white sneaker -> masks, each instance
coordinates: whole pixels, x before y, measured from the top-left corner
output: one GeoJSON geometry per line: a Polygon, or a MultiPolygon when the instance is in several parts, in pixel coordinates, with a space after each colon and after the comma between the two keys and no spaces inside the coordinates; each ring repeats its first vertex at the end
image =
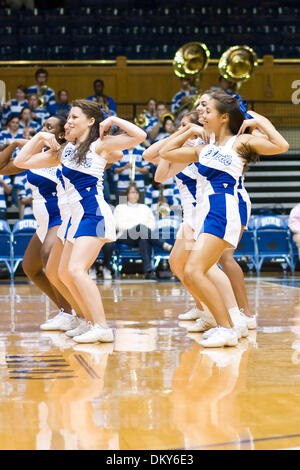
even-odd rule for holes
{"type": "Polygon", "coordinates": [[[70,314],[67,313],[62,310],[61,309],[60,313],[53,318],[48,320],[44,323],[40,325],[40,329],[46,331],[56,330],[65,331],[72,329],[78,326],[79,320],[77,316],[70,314]]]}
{"type": "Polygon", "coordinates": [[[238,337],[236,332],[234,328],[216,327],[207,339],[202,340],[199,344],[205,347],[211,347],[236,346],[238,343],[238,337]]]}
{"type": "Polygon", "coordinates": [[[180,320],[195,320],[199,318],[203,315],[203,311],[199,310],[198,307],[193,307],[193,308],[188,311],[188,312],[181,314],[177,315],[180,320]]]}
{"type": "Polygon", "coordinates": [[[80,335],[88,331],[92,326],[92,324],[83,319],[79,319],[79,324],[76,328],[68,330],[65,334],[69,337],[72,338],[76,336],[80,335]]]}
{"type": "Polygon", "coordinates": [[[234,328],[236,331],[239,338],[244,338],[248,336],[248,329],[246,321],[241,317],[239,321],[234,323],[234,328]]]}
{"type": "MultiPolygon", "coordinates": [[[[246,322],[244,322],[242,318],[239,320],[240,321],[235,323],[233,328],[234,328],[237,334],[239,340],[240,339],[248,336],[248,330],[246,322]]],[[[203,339],[207,339],[210,335],[214,333],[215,328],[210,327],[212,328],[204,332],[203,337],[203,339]]]]}
{"type": "Polygon", "coordinates": [[[212,318],[208,317],[205,317],[197,319],[195,323],[188,326],[187,329],[190,332],[203,332],[207,330],[209,330],[217,326],[216,321],[212,318]]]}
{"type": "Polygon", "coordinates": [[[110,280],[112,279],[112,275],[109,269],[105,267],[103,267],[103,279],[106,280],[110,280]]]}
{"type": "Polygon", "coordinates": [[[74,341],[78,343],[84,343],[105,342],[114,342],[113,331],[111,328],[104,328],[99,325],[100,324],[94,324],[87,332],[77,336],[73,337],[74,341]]]}
{"type": "Polygon", "coordinates": [[[246,322],[249,330],[253,330],[257,328],[257,315],[251,316],[245,315],[241,310],[241,315],[246,322]]]}

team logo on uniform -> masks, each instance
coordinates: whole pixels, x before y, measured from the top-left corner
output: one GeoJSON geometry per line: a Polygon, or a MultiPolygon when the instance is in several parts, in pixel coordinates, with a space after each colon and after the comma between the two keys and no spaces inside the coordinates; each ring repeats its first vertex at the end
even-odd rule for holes
{"type": "Polygon", "coordinates": [[[232,156],[230,155],[225,155],[221,154],[218,150],[216,150],[213,148],[210,149],[206,151],[202,156],[203,159],[207,159],[215,160],[219,162],[225,166],[227,166],[231,165],[232,161],[232,156]]]}

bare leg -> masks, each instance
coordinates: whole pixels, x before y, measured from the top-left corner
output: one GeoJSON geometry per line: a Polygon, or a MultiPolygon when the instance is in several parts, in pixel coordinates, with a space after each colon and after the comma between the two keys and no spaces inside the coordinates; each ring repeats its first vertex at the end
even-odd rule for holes
{"type": "Polygon", "coordinates": [[[29,243],[25,252],[22,264],[23,269],[27,277],[40,289],[60,308],[52,286],[45,274],[43,270],[43,264],[41,256],[42,243],[35,232],[29,243]]]}
{"type": "Polygon", "coordinates": [[[53,245],[47,262],[46,269],[46,275],[52,284],[68,302],[80,317],[84,317],[83,313],[80,308],[75,299],[65,284],[62,283],[58,276],[58,272],[59,264],[61,259],[64,246],[61,240],[57,236],[53,245]]]}
{"type": "MultiPolygon", "coordinates": [[[[193,247],[195,242],[193,236],[193,231],[189,225],[184,224],[179,231],[174,245],[171,252],[169,259],[169,264],[172,271],[181,282],[188,291],[188,289],[184,282],[184,269],[186,262],[193,247]]],[[[199,310],[204,310],[199,298],[198,297],[194,297],[195,302],[199,310]]]]}
{"type": "Polygon", "coordinates": [[[63,259],[63,264],[59,269],[59,275],[61,279],[67,286],[80,307],[82,311],[89,320],[100,325],[105,328],[107,327],[105,315],[100,292],[95,282],[89,277],[88,272],[89,269],[95,261],[102,247],[106,241],[100,238],[84,236],[76,239],[73,245],[69,246],[71,242],[66,242],[66,246],[67,252],[67,258],[63,259]]]}
{"type": "MultiPolygon", "coordinates": [[[[239,265],[234,258],[234,248],[228,247],[224,252],[221,257],[219,262],[223,270],[228,277],[231,283],[232,287],[238,306],[247,316],[251,316],[249,308],[248,298],[246,288],[243,271],[239,265]]],[[[242,227],[240,238],[241,238],[245,227],[242,227]]]]}
{"type": "Polygon", "coordinates": [[[207,273],[210,268],[218,262],[223,252],[228,246],[227,242],[220,238],[210,234],[202,233],[196,242],[194,248],[191,252],[186,263],[184,273],[184,280],[193,296],[200,298],[206,305],[215,318],[217,324],[226,328],[231,328],[233,325],[223,299],[215,285],[210,279],[207,273]]]}
{"type": "MultiPolygon", "coordinates": [[[[44,269],[46,272],[46,266],[53,246],[57,239],[57,231],[60,226],[54,226],[48,230],[47,234],[41,248],[41,256],[43,264],[44,269]]],[[[52,288],[54,292],[56,299],[57,299],[56,304],[67,313],[71,313],[71,305],[67,300],[56,288],[54,284],[52,284],[52,288]]]]}

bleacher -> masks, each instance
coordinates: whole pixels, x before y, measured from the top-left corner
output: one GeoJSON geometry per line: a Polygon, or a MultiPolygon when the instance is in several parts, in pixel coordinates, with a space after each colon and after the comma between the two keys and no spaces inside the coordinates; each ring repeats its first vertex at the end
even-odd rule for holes
{"type": "Polygon", "coordinates": [[[266,54],[271,54],[276,57],[298,57],[300,50],[300,5],[293,1],[283,2],[244,2],[239,6],[232,0],[226,2],[204,0],[200,2],[179,0],[155,1],[112,0],[108,1],[61,1],[64,7],[48,9],[14,10],[7,8],[0,9],[0,52],[1,60],[43,60],[114,59],[119,55],[124,55],[131,59],[171,59],[182,44],[191,41],[200,41],[209,44],[211,58],[219,58],[220,54],[233,44],[246,44],[254,48],[260,57],[266,54]]]}

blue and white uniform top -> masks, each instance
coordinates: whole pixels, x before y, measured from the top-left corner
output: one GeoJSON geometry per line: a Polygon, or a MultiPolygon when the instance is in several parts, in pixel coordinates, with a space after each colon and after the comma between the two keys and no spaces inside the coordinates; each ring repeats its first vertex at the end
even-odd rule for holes
{"type": "Polygon", "coordinates": [[[116,239],[116,234],[114,218],[110,208],[104,199],[103,190],[103,178],[104,170],[107,164],[107,160],[100,155],[95,150],[98,141],[93,141],[87,153],[85,160],[78,164],[75,159],[76,148],[73,143],[68,143],[63,150],[61,159],[62,167],[62,172],[67,198],[71,213],[71,219],[67,234],[67,239],[73,243],[75,238],[82,236],[94,236],[114,240],[116,239]]]}
{"type": "Polygon", "coordinates": [[[202,148],[199,154],[199,160],[197,164],[197,183],[196,200],[197,204],[196,209],[196,215],[195,236],[196,240],[201,232],[209,233],[219,237],[236,247],[239,239],[241,227],[241,223],[238,204],[237,188],[244,169],[244,161],[236,151],[232,148],[237,136],[233,136],[222,146],[217,146],[211,143],[202,148]]]}
{"type": "Polygon", "coordinates": [[[58,203],[57,190],[57,167],[51,167],[53,168],[37,169],[32,169],[27,171],[27,181],[32,192],[33,202],[32,208],[33,210],[34,216],[39,225],[37,232],[36,232],[42,243],[43,242],[47,233],[48,229],[54,226],[62,224],[58,203]]]}
{"type": "Polygon", "coordinates": [[[64,243],[68,225],[71,217],[71,213],[65,188],[65,182],[62,175],[62,166],[58,165],[56,168],[57,188],[57,193],[58,205],[62,222],[57,232],[57,237],[64,243]]]}
{"type": "MultiPolygon", "coordinates": [[[[15,183],[18,178],[17,184],[18,190],[19,188],[18,199],[21,200],[24,198],[32,198],[32,193],[27,180],[26,171],[25,174],[18,175],[15,179],[15,183]]],[[[34,216],[31,204],[25,204],[24,207],[23,218],[33,218],[34,216]]],[[[14,182],[14,186],[17,186],[16,185],[14,182]]]]}
{"type": "MultiPolygon", "coordinates": [[[[175,176],[175,181],[177,185],[179,191],[180,197],[183,213],[183,223],[188,223],[190,227],[194,229],[195,215],[196,200],[197,178],[197,164],[191,163],[175,176]]],[[[190,144],[194,146],[204,144],[203,140],[201,138],[197,138],[190,141],[190,144]]]]}
{"type": "MultiPolygon", "coordinates": [[[[113,168],[121,168],[125,166],[132,161],[134,161],[136,169],[141,168],[150,168],[150,164],[143,157],[143,153],[145,150],[144,146],[138,145],[133,148],[128,150],[123,150],[123,157],[117,162],[113,166],[113,168]]],[[[122,172],[118,174],[115,173],[116,177],[114,180],[117,181],[117,187],[118,191],[125,191],[128,187],[130,183],[130,178],[132,170],[131,168],[127,168],[122,172]]],[[[143,192],[145,189],[145,175],[137,171],[135,173],[134,181],[139,189],[143,192]]]]}
{"type": "Polygon", "coordinates": [[[244,185],[244,176],[239,177],[239,182],[237,190],[238,194],[239,204],[239,209],[241,221],[241,225],[247,228],[248,223],[250,219],[251,213],[251,201],[248,193],[244,185]]]}
{"type": "Polygon", "coordinates": [[[197,169],[195,165],[191,163],[175,176],[175,180],[179,191],[183,213],[183,223],[188,223],[192,229],[194,226],[194,222],[196,202],[197,173],[197,169]]]}

